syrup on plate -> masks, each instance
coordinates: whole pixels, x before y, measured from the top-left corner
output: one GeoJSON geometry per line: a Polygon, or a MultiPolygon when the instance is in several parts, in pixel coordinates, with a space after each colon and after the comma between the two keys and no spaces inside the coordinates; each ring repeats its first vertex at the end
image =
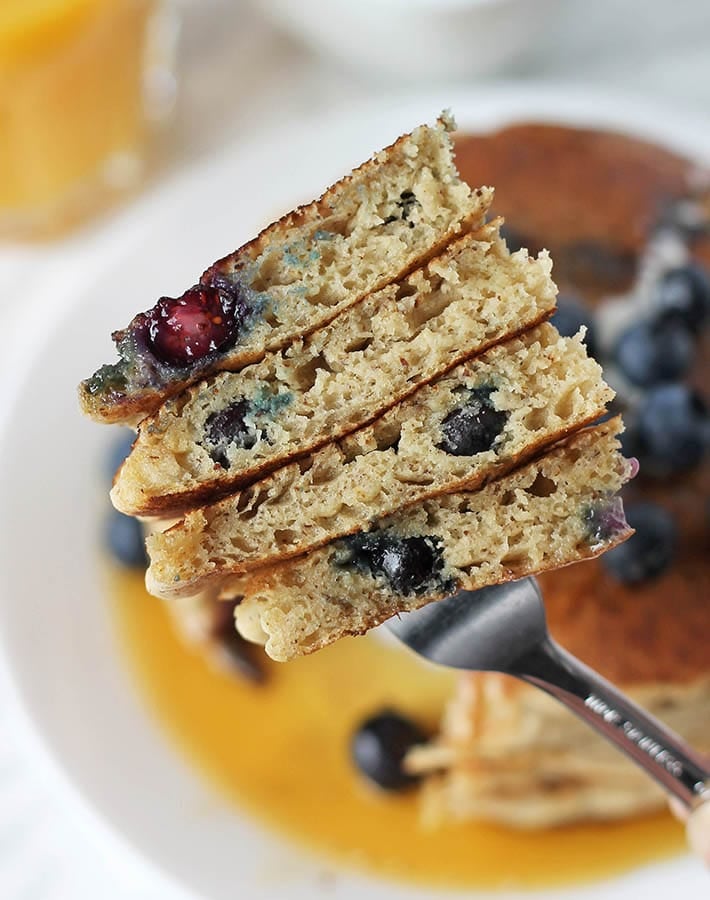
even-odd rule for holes
{"type": "Polygon", "coordinates": [[[363,782],[349,760],[349,736],[362,718],[384,706],[393,706],[433,730],[453,686],[453,673],[423,665],[407,652],[370,638],[346,639],[318,653],[286,664],[267,663],[267,682],[257,686],[215,669],[177,637],[162,603],[146,594],[141,574],[116,573],[110,584],[119,636],[138,686],[149,707],[194,766],[222,794],[292,840],[326,856],[336,864],[419,885],[476,889],[537,888],[577,884],[606,878],[676,854],[685,846],[681,827],[665,813],[621,823],[595,824],[532,832],[519,832],[485,823],[470,823],[426,831],[420,824],[417,791],[401,795],[380,794],[363,782]]]}

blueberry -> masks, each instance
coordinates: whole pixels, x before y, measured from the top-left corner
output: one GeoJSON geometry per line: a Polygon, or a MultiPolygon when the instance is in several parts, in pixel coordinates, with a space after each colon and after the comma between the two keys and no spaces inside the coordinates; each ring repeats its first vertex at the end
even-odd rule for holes
{"type": "Polygon", "coordinates": [[[637,584],[659,576],[666,570],[673,560],[677,544],[677,529],[674,520],[666,510],[656,504],[648,503],[640,503],[626,507],[627,522],[635,529],[635,533],[624,543],[607,552],[602,558],[602,562],[607,571],[623,584],[637,584]]]}
{"type": "Polygon", "coordinates": [[[698,332],[710,316],[710,278],[706,270],[692,263],[685,266],[669,270],[660,280],[656,290],[655,305],[660,315],[667,318],[677,319],[693,332],[698,332]]]}
{"type": "Polygon", "coordinates": [[[432,548],[427,542],[420,539],[408,539],[408,541],[381,547],[379,555],[379,565],[384,575],[395,588],[403,592],[409,592],[424,583],[433,571],[434,561],[434,554],[432,548]]]}
{"type": "Polygon", "coordinates": [[[590,312],[578,298],[561,294],[557,300],[557,308],[550,321],[557,329],[562,336],[571,337],[577,334],[581,326],[587,327],[585,342],[588,352],[592,356],[597,356],[596,330],[593,318],[590,312]]]}
{"type": "Polygon", "coordinates": [[[701,461],[708,443],[708,411],[701,397],[687,385],[673,384],[652,388],[641,401],[636,412],[636,420],[632,432],[643,473],[658,477],[680,473],[692,469],[701,461]]]}
{"type": "Polygon", "coordinates": [[[121,429],[121,431],[114,439],[109,449],[106,459],[106,473],[109,480],[113,480],[118,469],[129,454],[136,436],[132,430],[128,429],[121,429]]]}
{"type": "Polygon", "coordinates": [[[681,321],[660,319],[653,322],[641,322],[634,325],[624,332],[618,342],[615,354],[617,362],[621,370],[632,383],[642,387],[675,380],[683,376],[689,369],[693,360],[694,342],[685,324],[681,321]]]}
{"type": "Polygon", "coordinates": [[[183,368],[197,362],[211,353],[227,349],[235,343],[247,315],[246,306],[237,285],[229,282],[223,278],[213,278],[210,283],[201,283],[189,289],[178,298],[162,297],[152,309],[142,316],[148,327],[148,344],[156,358],[171,366],[183,368]]]}
{"type": "Polygon", "coordinates": [[[438,574],[444,566],[440,540],[430,537],[415,537],[401,538],[379,532],[356,534],[342,539],[341,546],[345,552],[335,563],[340,566],[351,566],[368,571],[372,574],[384,576],[395,591],[403,595],[421,592],[434,585],[438,574]]]}
{"type": "Polygon", "coordinates": [[[138,520],[113,510],[111,510],[106,526],[106,543],[109,551],[117,562],[126,567],[146,569],[148,562],[141,526],[138,520]]]}
{"type": "Polygon", "coordinates": [[[384,790],[398,791],[412,786],[418,779],[404,770],[403,761],[408,751],[413,747],[426,741],[426,736],[416,724],[392,710],[384,710],[363,722],[353,735],[351,741],[351,754],[353,761],[362,774],[384,790]]]}
{"type": "Polygon", "coordinates": [[[246,424],[245,419],[250,410],[250,403],[243,398],[235,401],[225,408],[212,413],[206,418],[204,430],[204,443],[212,459],[226,469],[231,466],[226,451],[226,447],[233,446],[250,450],[257,443],[257,437],[254,427],[246,424]]]}
{"type": "Polygon", "coordinates": [[[508,420],[508,413],[496,410],[489,397],[494,388],[480,388],[471,392],[464,406],[453,410],[444,418],[440,427],[442,440],[438,447],[451,455],[462,456],[471,456],[491,449],[508,420]]]}

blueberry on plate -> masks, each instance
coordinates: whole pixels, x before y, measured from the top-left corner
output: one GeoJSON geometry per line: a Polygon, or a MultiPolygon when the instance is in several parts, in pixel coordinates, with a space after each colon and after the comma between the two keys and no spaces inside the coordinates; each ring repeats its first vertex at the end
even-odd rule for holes
{"type": "Polygon", "coordinates": [[[674,520],[666,510],[654,503],[638,503],[626,507],[626,516],[628,523],[635,529],[635,533],[625,542],[607,552],[602,558],[602,563],[608,572],[619,582],[629,585],[638,584],[656,577],[663,573],[672,562],[677,544],[677,529],[674,520]]]}
{"type": "Polygon", "coordinates": [[[114,438],[106,457],[106,472],[109,480],[113,480],[116,473],[130,452],[136,436],[134,431],[124,427],[114,438]]]}
{"type": "Polygon", "coordinates": [[[122,565],[128,568],[146,569],[148,562],[141,525],[138,520],[111,509],[106,526],[106,546],[115,560],[122,565]]]}
{"type": "Polygon", "coordinates": [[[571,337],[577,334],[581,326],[586,326],[587,330],[585,340],[588,352],[592,356],[596,356],[597,347],[596,340],[596,331],[593,317],[590,311],[578,298],[567,295],[559,295],[557,301],[557,308],[550,321],[557,329],[562,336],[571,337]]]}
{"type": "Polygon", "coordinates": [[[386,709],[364,721],[355,732],[351,741],[351,753],[353,761],[361,773],[381,788],[392,791],[402,790],[415,784],[418,778],[404,770],[403,763],[406,753],[414,746],[426,742],[426,736],[416,724],[393,710],[386,709]]]}
{"type": "Polygon", "coordinates": [[[636,412],[635,436],[643,473],[658,477],[685,472],[696,466],[702,459],[708,444],[709,421],[707,408],[699,394],[685,384],[671,384],[651,388],[641,401],[636,412]]]}
{"type": "Polygon", "coordinates": [[[641,322],[633,325],[622,334],[616,346],[615,356],[617,364],[628,380],[640,387],[648,387],[655,384],[672,381],[681,378],[689,369],[693,361],[694,343],[692,336],[683,322],[675,319],[667,320],[660,319],[652,322],[641,322]]]}
{"type": "Polygon", "coordinates": [[[669,270],[660,280],[656,288],[655,305],[660,316],[679,320],[692,331],[698,333],[710,316],[710,278],[706,270],[693,262],[684,266],[669,270]]]}

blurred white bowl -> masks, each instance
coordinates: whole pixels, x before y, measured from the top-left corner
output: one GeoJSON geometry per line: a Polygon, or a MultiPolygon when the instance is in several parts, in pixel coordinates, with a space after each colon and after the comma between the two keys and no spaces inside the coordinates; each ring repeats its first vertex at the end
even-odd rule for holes
{"type": "Polygon", "coordinates": [[[370,74],[412,83],[463,78],[501,70],[533,46],[547,24],[550,16],[560,5],[560,0],[299,0],[254,0],[256,6],[280,26],[296,35],[314,49],[370,74]]]}

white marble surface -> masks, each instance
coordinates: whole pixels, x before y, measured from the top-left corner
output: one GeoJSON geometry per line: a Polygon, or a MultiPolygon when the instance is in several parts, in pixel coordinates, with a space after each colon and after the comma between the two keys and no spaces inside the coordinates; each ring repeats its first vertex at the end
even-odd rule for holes
{"type": "MultiPolygon", "coordinates": [[[[171,139],[171,162],[164,179],[177,178],[185,168],[208,156],[218,147],[277,122],[284,114],[321,113],[326,120],[330,109],[360,103],[397,89],[315,59],[287,38],[274,32],[241,3],[226,0],[184,0],[187,27],[183,42],[183,88],[176,130],[171,139]]],[[[589,85],[615,92],[630,92],[710,117],[710,0],[568,0],[564,12],[531,58],[509,73],[510,77],[589,85]]],[[[51,781],[16,735],[0,695],[0,898],[7,900],[107,900],[165,898],[171,895],[149,875],[122,858],[99,848],[90,831],[72,819],[51,781]]],[[[34,248],[0,247],[0,312],[6,347],[14,327],[22,327],[21,305],[13,300],[19,275],[31,266],[35,279],[60,277],[63,268],[79,264],[93,241],[101,241],[110,230],[112,221],[106,220],[91,230],[38,253],[34,248]]]]}

